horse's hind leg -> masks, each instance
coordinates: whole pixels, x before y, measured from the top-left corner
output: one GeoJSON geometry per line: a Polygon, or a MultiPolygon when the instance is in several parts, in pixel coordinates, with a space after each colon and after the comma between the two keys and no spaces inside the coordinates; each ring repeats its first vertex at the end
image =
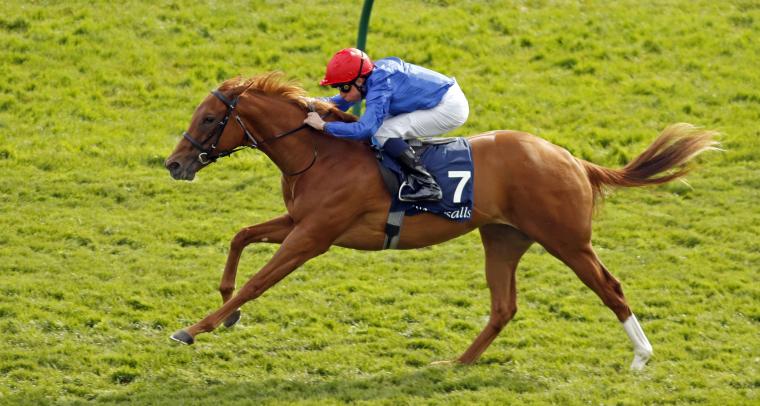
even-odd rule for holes
{"type": "MultiPolygon", "coordinates": [[[[284,215],[263,223],[244,228],[237,233],[231,242],[230,249],[219,288],[222,298],[224,304],[232,297],[235,286],[236,275],[240,258],[245,247],[256,242],[281,243],[288,235],[293,227],[293,222],[289,215],[284,215]]],[[[231,327],[240,319],[241,311],[236,309],[224,322],[225,327],[231,327]]]]}
{"type": "Polygon", "coordinates": [[[486,255],[486,278],[491,295],[491,314],[487,325],[465,352],[459,357],[458,361],[467,364],[475,362],[517,312],[515,274],[519,260],[533,242],[521,232],[509,226],[496,224],[490,224],[479,228],[486,255]]]}
{"type": "Polygon", "coordinates": [[[652,355],[652,348],[636,318],[631,311],[625,299],[620,283],[612,276],[601,262],[589,243],[579,249],[565,249],[559,252],[552,252],[556,256],[571,268],[581,280],[599,296],[605,305],[611,309],[621,322],[634,347],[634,358],[630,368],[634,370],[641,370],[652,355]]]}

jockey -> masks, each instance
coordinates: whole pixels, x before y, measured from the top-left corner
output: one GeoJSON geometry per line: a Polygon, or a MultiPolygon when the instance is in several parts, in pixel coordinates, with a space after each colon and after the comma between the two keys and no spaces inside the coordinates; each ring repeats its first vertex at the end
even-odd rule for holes
{"type": "Polygon", "coordinates": [[[469,112],[468,102],[456,80],[422,67],[405,62],[395,57],[384,58],[373,62],[363,51],[353,48],[346,48],[335,54],[328,64],[325,76],[320,85],[339,89],[339,94],[326,99],[344,111],[356,103],[366,98],[366,108],[364,114],[355,123],[333,122],[325,123],[317,113],[309,113],[304,123],[337,137],[363,141],[368,140],[386,152],[404,167],[409,175],[402,184],[399,198],[404,201],[438,201],[442,199],[441,188],[424,166],[405,140],[440,135],[460,127],[467,119],[469,112]]]}

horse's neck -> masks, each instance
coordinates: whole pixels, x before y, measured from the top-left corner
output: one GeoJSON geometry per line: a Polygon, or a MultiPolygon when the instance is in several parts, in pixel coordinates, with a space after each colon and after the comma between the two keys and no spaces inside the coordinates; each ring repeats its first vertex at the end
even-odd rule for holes
{"type": "Polygon", "coordinates": [[[325,117],[325,121],[355,122],[359,119],[357,117],[351,114],[342,111],[338,109],[333,107],[324,113],[330,113],[325,117]]]}
{"type": "Polygon", "coordinates": [[[268,156],[271,161],[280,169],[283,174],[295,173],[300,171],[311,162],[313,155],[313,129],[307,127],[296,130],[303,125],[305,114],[298,107],[282,100],[259,97],[247,97],[245,109],[249,117],[248,121],[260,138],[259,143],[259,149],[268,156]],[[296,129],[293,133],[277,138],[277,137],[296,129]]]}
{"type": "MultiPolygon", "coordinates": [[[[316,147],[314,130],[308,126],[298,131],[268,143],[262,151],[266,153],[274,164],[280,169],[283,174],[294,174],[302,172],[314,163],[316,147]]],[[[298,122],[293,124],[293,127],[284,131],[288,131],[298,128],[302,123],[298,122]]]]}
{"type": "MultiPolygon", "coordinates": [[[[322,135],[309,126],[276,140],[272,138],[302,126],[306,113],[301,108],[286,100],[269,98],[262,96],[254,96],[245,101],[252,110],[250,121],[258,133],[264,140],[261,144],[260,148],[280,170],[284,174],[291,174],[300,172],[314,164],[316,159],[324,159],[331,155],[335,145],[331,136],[322,135]]],[[[358,119],[354,116],[343,112],[325,103],[317,103],[317,112],[327,121],[335,121],[352,122],[358,119]]]]}

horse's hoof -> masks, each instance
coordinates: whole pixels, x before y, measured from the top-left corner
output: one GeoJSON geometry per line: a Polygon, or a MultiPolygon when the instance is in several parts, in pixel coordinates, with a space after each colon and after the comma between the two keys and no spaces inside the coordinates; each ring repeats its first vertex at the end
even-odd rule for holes
{"type": "Polygon", "coordinates": [[[239,321],[241,317],[241,313],[240,309],[236,309],[224,322],[224,326],[228,328],[233,326],[239,321]]]}
{"type": "Polygon", "coordinates": [[[194,338],[188,333],[184,330],[180,330],[172,334],[170,338],[175,341],[188,345],[192,345],[194,342],[194,338]]]}
{"type": "Polygon", "coordinates": [[[651,357],[653,352],[652,353],[651,346],[649,349],[645,349],[640,351],[634,352],[634,358],[630,366],[631,371],[642,371],[647,363],[651,357]]]}

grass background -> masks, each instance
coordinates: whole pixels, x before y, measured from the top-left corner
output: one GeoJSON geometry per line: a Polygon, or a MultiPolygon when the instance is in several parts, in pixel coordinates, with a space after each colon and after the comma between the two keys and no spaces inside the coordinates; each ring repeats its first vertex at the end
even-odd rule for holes
{"type": "MultiPolygon", "coordinates": [[[[705,155],[688,182],[641,190],[620,190],[607,199],[594,224],[594,245],[612,273],[622,282],[629,301],[654,346],[656,355],[642,374],[629,373],[630,343],[611,312],[565,267],[536,245],[526,256],[518,272],[519,312],[476,366],[435,368],[429,362],[458,356],[486,323],[489,308],[478,233],[418,251],[366,253],[337,248],[305,265],[245,309],[240,325],[200,336],[192,348],[173,344],[167,335],[205,316],[220,303],[217,288],[230,239],[239,228],[266,220],[282,212],[277,169],[261,154],[245,152],[211,166],[190,183],[172,181],[162,165],[199,101],[223,79],[281,69],[315,95],[330,94],[316,85],[332,52],[354,43],[361,5],[356,1],[62,2],[10,0],[0,20],[0,404],[140,403],[333,404],[506,404],[757,404],[759,350],[760,182],[760,4],[755,1],[379,1],[373,10],[367,51],[375,57],[394,55],[456,77],[470,100],[471,118],[454,136],[505,128],[529,131],[599,164],[619,167],[643,150],[667,124],[683,121],[721,131],[725,152],[705,155]]],[[[242,257],[239,281],[254,273],[275,250],[274,246],[251,246],[242,257]]]]}

